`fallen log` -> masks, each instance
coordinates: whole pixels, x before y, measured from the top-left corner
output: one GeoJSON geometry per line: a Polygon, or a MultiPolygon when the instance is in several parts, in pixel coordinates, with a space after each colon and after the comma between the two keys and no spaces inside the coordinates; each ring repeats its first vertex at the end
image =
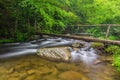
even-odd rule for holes
{"type": "Polygon", "coordinates": [[[90,37],[81,36],[71,35],[62,34],[58,34],[44,33],[38,33],[37,31],[36,35],[46,35],[56,37],[61,37],[74,39],[87,41],[90,42],[100,42],[106,44],[116,45],[120,46],[120,41],[114,40],[108,40],[96,38],[90,37]]]}

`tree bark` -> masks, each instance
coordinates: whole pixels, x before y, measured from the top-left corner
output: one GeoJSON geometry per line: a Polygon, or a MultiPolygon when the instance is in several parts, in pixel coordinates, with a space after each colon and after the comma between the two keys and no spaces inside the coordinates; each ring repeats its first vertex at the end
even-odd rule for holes
{"type": "Polygon", "coordinates": [[[69,35],[61,34],[53,34],[45,33],[41,33],[37,32],[36,35],[46,35],[56,37],[61,37],[74,39],[87,41],[90,42],[99,42],[107,44],[116,45],[120,46],[120,41],[107,40],[103,39],[94,38],[90,37],[80,36],[69,35]]]}
{"type": "Polygon", "coordinates": [[[15,40],[16,40],[16,36],[18,28],[18,18],[16,17],[15,23],[14,34],[15,35],[13,35],[15,40]]]}
{"type": "Polygon", "coordinates": [[[27,22],[29,28],[30,30],[30,19],[28,17],[27,22]]]}

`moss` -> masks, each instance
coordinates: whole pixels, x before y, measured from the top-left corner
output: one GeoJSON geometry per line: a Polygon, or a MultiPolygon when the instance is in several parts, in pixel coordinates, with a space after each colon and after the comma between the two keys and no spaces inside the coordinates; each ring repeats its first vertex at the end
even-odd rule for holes
{"type": "Polygon", "coordinates": [[[96,48],[104,47],[104,44],[102,43],[95,42],[93,43],[92,43],[91,47],[96,48]]]}

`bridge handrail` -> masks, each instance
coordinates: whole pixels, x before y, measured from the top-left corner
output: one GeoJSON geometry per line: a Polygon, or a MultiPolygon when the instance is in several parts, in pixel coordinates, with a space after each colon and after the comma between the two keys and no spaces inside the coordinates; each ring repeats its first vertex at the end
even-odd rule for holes
{"type": "Polygon", "coordinates": [[[101,24],[91,25],[87,25],[77,24],[75,25],[66,25],[69,26],[75,26],[80,27],[84,26],[88,27],[89,26],[120,26],[120,24],[101,24]]]}

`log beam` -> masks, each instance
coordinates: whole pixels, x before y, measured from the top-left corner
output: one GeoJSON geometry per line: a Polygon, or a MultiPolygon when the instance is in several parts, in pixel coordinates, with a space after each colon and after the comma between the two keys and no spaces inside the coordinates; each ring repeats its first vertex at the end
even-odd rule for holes
{"type": "Polygon", "coordinates": [[[100,42],[106,44],[116,45],[120,46],[120,41],[112,40],[108,40],[95,38],[91,37],[79,36],[72,35],[60,34],[55,34],[45,33],[41,33],[37,32],[36,35],[46,35],[56,37],[61,37],[74,39],[87,41],[90,42],[100,42]]]}
{"type": "Polygon", "coordinates": [[[89,27],[93,26],[91,27],[102,26],[100,27],[108,26],[112,26],[116,27],[120,26],[120,24],[102,24],[90,25],[84,25],[79,24],[75,25],[69,25],[67,26],[72,26],[76,27],[74,26],[81,27],[88,27],[91,26],[89,27]]]}

